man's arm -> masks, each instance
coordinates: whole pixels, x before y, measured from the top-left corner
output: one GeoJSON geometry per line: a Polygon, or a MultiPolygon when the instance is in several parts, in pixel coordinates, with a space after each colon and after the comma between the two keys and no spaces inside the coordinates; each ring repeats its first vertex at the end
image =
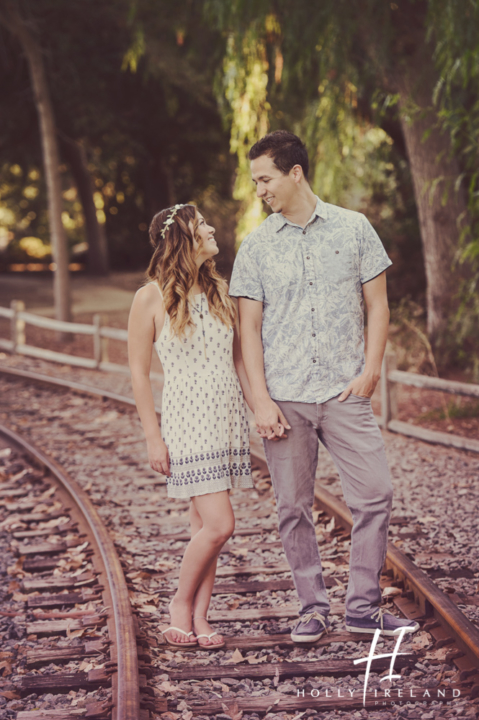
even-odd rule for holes
{"type": "Polygon", "coordinates": [[[269,439],[276,437],[284,437],[284,428],[291,429],[286,419],[278,406],[270,397],[266,385],[264,370],[263,349],[261,336],[263,303],[240,296],[239,301],[240,329],[242,356],[250,386],[254,408],[257,430],[260,435],[269,439]]]}
{"type": "Polygon", "coordinates": [[[387,340],[389,320],[389,313],[386,284],[386,273],[382,273],[362,286],[368,315],[368,329],[366,359],[365,367],[363,373],[352,381],[339,397],[339,401],[343,401],[352,393],[359,396],[371,397],[379,380],[381,372],[381,366],[387,340]]]}

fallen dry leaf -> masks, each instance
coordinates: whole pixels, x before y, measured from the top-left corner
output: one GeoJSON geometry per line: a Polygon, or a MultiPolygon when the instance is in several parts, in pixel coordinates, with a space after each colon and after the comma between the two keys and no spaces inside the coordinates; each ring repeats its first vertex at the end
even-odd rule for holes
{"type": "Polygon", "coordinates": [[[268,661],[266,656],[258,658],[255,656],[249,656],[245,658],[247,662],[252,665],[268,661]]]}
{"type": "Polygon", "coordinates": [[[236,664],[244,661],[244,659],[240,651],[236,648],[234,652],[230,661],[231,662],[236,664]]]}
{"type": "Polygon", "coordinates": [[[436,660],[445,661],[447,654],[451,648],[445,647],[437,650],[430,651],[425,654],[424,658],[430,660],[436,660]]]}
{"type": "Polygon", "coordinates": [[[50,498],[56,491],[56,487],[52,486],[51,487],[41,494],[39,498],[40,502],[50,498]]]}
{"type": "Polygon", "coordinates": [[[335,527],[335,519],[333,516],[326,526],[325,530],[327,531],[325,532],[331,532],[335,527]]]}
{"type": "Polygon", "coordinates": [[[424,632],[420,632],[415,634],[412,640],[412,649],[418,649],[425,648],[431,644],[431,639],[428,633],[424,632]]]}
{"type": "Polygon", "coordinates": [[[26,573],[22,570],[24,559],[25,561],[25,556],[20,556],[17,560],[14,565],[7,567],[7,574],[17,576],[23,577],[26,573]]]}
{"type": "Polygon", "coordinates": [[[234,720],[241,720],[244,711],[240,711],[236,700],[230,702],[222,702],[222,707],[225,713],[230,716],[234,720]]]}
{"type": "Polygon", "coordinates": [[[159,690],[169,694],[175,693],[176,689],[175,685],[174,685],[168,681],[163,681],[159,686],[159,690]]]}
{"type": "Polygon", "coordinates": [[[70,630],[70,626],[67,626],[66,630],[66,634],[68,638],[71,638],[82,637],[85,632],[86,629],[80,629],[72,631],[70,630]]]}
{"type": "Polygon", "coordinates": [[[382,596],[383,598],[388,597],[392,597],[397,596],[402,594],[402,590],[399,588],[391,586],[389,586],[384,588],[382,592],[382,596]]]}
{"type": "Polygon", "coordinates": [[[151,613],[156,613],[158,609],[156,606],[152,605],[147,605],[135,604],[135,606],[140,612],[151,613]]]}
{"type": "Polygon", "coordinates": [[[12,664],[10,659],[6,659],[8,660],[1,661],[0,664],[0,670],[3,671],[2,674],[5,677],[11,674],[12,670],[12,664]]]}
{"type": "Polygon", "coordinates": [[[321,563],[323,568],[325,569],[329,569],[336,570],[337,567],[336,564],[330,561],[321,559],[321,563]]]}
{"type": "Polygon", "coordinates": [[[13,691],[0,691],[0,696],[1,696],[9,700],[20,699],[20,695],[13,691]]]}

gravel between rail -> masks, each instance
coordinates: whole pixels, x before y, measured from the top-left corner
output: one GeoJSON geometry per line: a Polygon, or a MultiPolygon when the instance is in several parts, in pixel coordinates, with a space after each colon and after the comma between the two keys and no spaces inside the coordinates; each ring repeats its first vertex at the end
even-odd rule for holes
{"type": "MultiPolygon", "coordinates": [[[[171,719],[183,717],[188,720],[187,699],[193,691],[208,700],[221,696],[228,704],[228,695],[264,698],[273,690],[293,697],[299,688],[331,687],[333,679],[305,680],[248,679],[229,684],[227,672],[219,679],[177,683],[173,692],[169,677],[173,670],[191,661],[191,653],[174,653],[162,646],[154,647],[160,619],[158,609],[166,610],[165,581],[174,580],[185,541],[164,536],[182,526],[186,529],[186,504],[167,502],[163,479],[149,469],[140,424],[134,412],[121,409],[108,402],[44,388],[27,386],[0,377],[2,404],[0,418],[52,454],[89,493],[118,546],[129,580],[146,642],[153,655],[152,695],[158,700],[173,693],[178,701],[174,712],[163,714],[171,719]],[[157,503],[153,517],[150,508],[157,503]]],[[[470,454],[423,443],[385,432],[384,436],[395,489],[393,517],[401,517],[401,523],[391,525],[391,538],[452,597],[470,620],[479,626],[477,585],[479,581],[477,552],[479,520],[474,512],[479,500],[479,457],[470,454]]],[[[258,480],[258,492],[236,491],[232,494],[238,518],[237,528],[270,527],[257,545],[249,537],[238,535],[230,544],[230,552],[221,556],[220,572],[227,573],[246,559],[253,565],[279,565],[285,563],[275,528],[274,500],[267,482],[258,480]]],[[[213,609],[218,616],[217,628],[229,636],[260,632],[283,633],[290,626],[291,618],[281,618],[281,609],[297,606],[294,591],[279,589],[272,593],[264,590],[252,595],[215,595],[213,609]],[[279,617],[245,623],[223,623],[220,616],[237,609],[249,612],[260,607],[277,608],[279,617]]],[[[352,714],[340,711],[322,712],[321,717],[355,717],[388,718],[395,715],[414,718],[428,718],[477,715],[478,706],[471,700],[438,707],[359,710],[352,714]]],[[[9,359],[9,365],[72,378],[129,396],[131,391],[128,377],[57,367],[31,359],[9,359]]],[[[357,643],[337,642],[326,647],[298,648],[288,655],[288,660],[342,659],[365,655],[364,647],[357,654],[357,643]]],[[[430,687],[457,674],[451,663],[424,660],[403,678],[430,687]]],[[[327,525],[318,525],[318,537],[323,537],[322,558],[346,573],[347,543],[330,535],[327,525]]],[[[335,495],[341,492],[336,471],[326,452],[321,450],[317,476],[335,495]]],[[[247,651],[253,665],[280,660],[286,652],[277,647],[264,651],[247,651]]],[[[233,651],[228,648],[213,655],[202,653],[201,663],[209,667],[232,660],[233,651]]],[[[362,687],[362,675],[334,679],[334,687],[362,687]]],[[[329,590],[332,602],[338,606],[344,599],[344,585],[338,584],[329,590]]],[[[342,615],[336,614],[333,629],[342,631],[342,615]]],[[[273,713],[269,717],[292,717],[298,714],[273,713]]],[[[267,573],[254,577],[259,582],[269,579],[267,573]]],[[[158,405],[161,391],[157,386],[154,391],[158,405]]],[[[254,712],[242,718],[255,718],[254,712]]]]}

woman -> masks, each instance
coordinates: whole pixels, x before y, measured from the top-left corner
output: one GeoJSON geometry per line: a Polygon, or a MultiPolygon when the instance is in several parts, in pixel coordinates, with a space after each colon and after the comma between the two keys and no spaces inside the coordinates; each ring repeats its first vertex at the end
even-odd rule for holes
{"type": "Polygon", "coordinates": [[[181,564],[178,589],[169,606],[171,626],[161,630],[168,644],[184,647],[197,646],[216,649],[224,646],[224,639],[206,622],[219,552],[234,530],[234,516],[229,497],[231,487],[252,488],[249,448],[249,429],[241,386],[250,406],[250,391],[241,356],[240,345],[235,326],[236,308],[228,294],[226,283],[216,271],[213,258],[219,251],[214,236],[214,228],[208,225],[199,211],[193,205],[177,205],[157,214],[150,225],[150,238],[154,251],[147,274],[150,282],[136,292],[129,318],[129,358],[134,396],[146,438],[150,464],[153,469],[167,476],[168,497],[191,498],[190,511],[191,537],[181,564]],[[165,378],[162,403],[161,431],[157,420],[149,377],[152,342],[162,362],[165,378]]]}

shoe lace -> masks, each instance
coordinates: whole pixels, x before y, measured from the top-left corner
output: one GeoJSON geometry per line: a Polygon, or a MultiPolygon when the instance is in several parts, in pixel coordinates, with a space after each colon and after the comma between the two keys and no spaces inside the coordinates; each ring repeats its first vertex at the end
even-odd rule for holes
{"type": "Polygon", "coordinates": [[[315,619],[319,620],[325,629],[327,629],[326,624],[324,618],[320,613],[316,611],[312,611],[312,612],[305,614],[301,616],[301,623],[303,623],[307,624],[310,620],[315,619]]]}
{"type": "Polygon", "coordinates": [[[388,614],[393,615],[391,612],[382,608],[378,608],[371,616],[371,619],[376,620],[381,623],[380,624],[381,630],[383,630],[383,618],[384,614],[388,614]]]}

